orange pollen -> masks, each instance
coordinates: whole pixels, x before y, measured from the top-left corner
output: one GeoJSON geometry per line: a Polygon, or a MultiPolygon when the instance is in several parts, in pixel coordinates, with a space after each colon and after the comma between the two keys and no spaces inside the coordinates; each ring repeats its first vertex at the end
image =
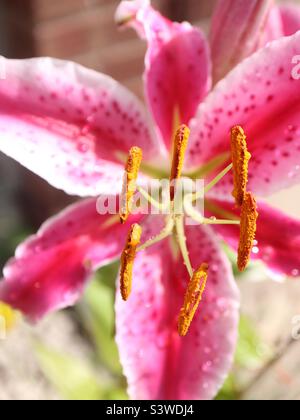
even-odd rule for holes
{"type": "MultiPolygon", "coordinates": [[[[170,178],[170,182],[171,182],[180,178],[184,164],[184,160],[189,138],[190,132],[189,128],[185,125],[181,125],[177,131],[175,135],[173,155],[172,165],[170,178]]],[[[171,201],[174,201],[175,189],[174,185],[171,185],[170,190],[170,195],[171,201]]]]}
{"type": "Polygon", "coordinates": [[[129,216],[132,208],[133,198],[136,191],[136,183],[140,167],[142,160],[142,150],[138,147],[132,147],[129,152],[129,154],[125,168],[125,172],[124,177],[121,198],[120,219],[121,223],[125,223],[129,216]]]}
{"type": "Polygon", "coordinates": [[[242,205],[241,211],[240,234],[240,238],[238,250],[238,263],[237,261],[238,268],[241,272],[245,270],[249,262],[252,248],[253,246],[253,242],[255,238],[257,223],[258,214],[256,201],[252,193],[248,192],[245,195],[244,201],[242,205]]]}
{"type": "Polygon", "coordinates": [[[128,300],[130,294],[132,289],[132,280],[133,266],[136,254],[137,248],[140,243],[142,232],[141,226],[137,224],[133,224],[129,232],[126,244],[121,257],[121,266],[120,277],[121,283],[120,285],[121,295],[124,301],[128,300]]]}
{"type": "Polygon", "coordinates": [[[243,129],[240,126],[236,126],[231,129],[231,150],[233,166],[234,189],[232,194],[235,199],[236,203],[240,208],[243,202],[245,197],[248,179],[248,165],[251,155],[248,151],[247,148],[246,136],[243,129]]]}
{"type": "Polygon", "coordinates": [[[183,307],[181,308],[178,321],[178,331],[181,336],[185,336],[188,331],[197,309],[202,298],[203,293],[205,289],[207,280],[208,264],[203,263],[194,273],[190,281],[185,294],[183,307]]]}

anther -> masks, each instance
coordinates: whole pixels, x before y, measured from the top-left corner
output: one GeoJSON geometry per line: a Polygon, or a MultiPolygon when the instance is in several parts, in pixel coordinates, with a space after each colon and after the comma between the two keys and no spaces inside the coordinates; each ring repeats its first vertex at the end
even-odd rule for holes
{"type": "Polygon", "coordinates": [[[246,136],[243,129],[239,126],[236,126],[231,129],[231,150],[233,166],[234,189],[232,194],[235,199],[236,203],[240,208],[243,202],[245,197],[248,179],[248,163],[252,155],[247,150],[246,136]]]}
{"type": "Polygon", "coordinates": [[[142,150],[138,147],[132,147],[129,152],[129,154],[125,168],[125,172],[124,177],[121,197],[120,218],[121,223],[125,223],[129,217],[132,207],[133,197],[136,191],[136,183],[140,167],[142,160],[142,150]]]}
{"type": "Polygon", "coordinates": [[[173,156],[171,172],[170,181],[171,184],[170,189],[170,197],[173,202],[175,194],[175,189],[174,182],[181,177],[181,175],[184,163],[184,159],[188,143],[190,132],[189,128],[185,125],[181,125],[177,131],[175,135],[174,144],[173,156]]]}
{"type": "Polygon", "coordinates": [[[202,298],[203,293],[205,289],[207,280],[208,264],[203,263],[194,273],[190,281],[185,294],[183,307],[181,308],[179,317],[178,322],[178,331],[181,336],[185,336],[188,331],[197,309],[202,298]]]}
{"type": "Polygon", "coordinates": [[[241,209],[240,234],[240,238],[238,250],[238,260],[237,264],[240,271],[244,271],[249,263],[251,252],[253,246],[253,242],[255,238],[257,223],[258,214],[256,201],[252,193],[247,192],[241,209]]]}
{"type": "Polygon", "coordinates": [[[121,282],[120,285],[121,295],[124,301],[128,300],[130,294],[132,289],[132,280],[133,266],[137,250],[137,248],[140,243],[141,238],[142,230],[141,226],[137,224],[133,224],[129,232],[125,247],[122,254],[121,259],[121,265],[120,278],[121,282]]]}

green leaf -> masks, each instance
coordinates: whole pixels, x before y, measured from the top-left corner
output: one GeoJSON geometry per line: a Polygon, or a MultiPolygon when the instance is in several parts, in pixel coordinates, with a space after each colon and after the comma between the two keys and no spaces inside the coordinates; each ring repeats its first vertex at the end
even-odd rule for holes
{"type": "Polygon", "coordinates": [[[239,329],[239,339],[235,357],[235,363],[241,367],[256,367],[262,362],[262,358],[261,349],[264,348],[265,350],[265,356],[268,356],[270,351],[264,344],[261,339],[256,332],[254,327],[248,317],[242,315],[240,318],[239,329]]]}
{"type": "Polygon", "coordinates": [[[230,374],[224,384],[221,390],[215,399],[218,400],[237,400],[238,398],[238,390],[237,392],[234,376],[233,374],[230,374]]]}
{"type": "Polygon", "coordinates": [[[69,355],[63,354],[55,350],[51,349],[40,343],[36,343],[35,348],[41,367],[45,375],[53,384],[58,390],[63,397],[69,400],[95,400],[104,399],[106,390],[101,387],[97,378],[93,372],[92,367],[80,360],[69,355]]]}
{"type": "Polygon", "coordinates": [[[94,281],[91,282],[86,291],[83,304],[79,306],[84,324],[85,328],[89,333],[95,345],[99,357],[110,370],[114,373],[121,375],[121,369],[118,352],[114,337],[115,333],[115,319],[114,312],[115,290],[114,285],[118,270],[118,266],[115,264],[99,271],[96,276],[94,281]]]}

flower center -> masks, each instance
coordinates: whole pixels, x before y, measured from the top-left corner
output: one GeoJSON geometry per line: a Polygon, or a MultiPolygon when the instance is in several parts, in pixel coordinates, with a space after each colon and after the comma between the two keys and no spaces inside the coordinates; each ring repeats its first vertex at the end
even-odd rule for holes
{"type": "MultiPolygon", "coordinates": [[[[202,298],[209,275],[209,267],[207,262],[200,261],[200,266],[194,270],[190,260],[185,232],[185,223],[189,220],[198,225],[214,225],[219,224],[226,225],[240,225],[240,240],[238,250],[238,267],[242,272],[247,267],[256,233],[256,222],[258,216],[256,202],[252,193],[247,192],[248,172],[248,163],[251,156],[247,149],[246,137],[243,129],[239,126],[233,127],[231,131],[231,151],[232,163],[226,167],[199,191],[194,188],[186,189],[182,174],[190,130],[187,126],[182,125],[176,130],[170,177],[166,190],[162,188],[159,192],[160,199],[155,198],[140,186],[137,185],[138,174],[142,161],[142,150],[136,146],[130,150],[125,168],[124,180],[121,198],[120,218],[122,223],[126,222],[132,210],[135,193],[138,191],[143,198],[158,212],[166,215],[166,222],[164,228],[154,237],[141,244],[142,228],[137,224],[132,224],[121,259],[121,293],[124,300],[129,298],[132,287],[132,277],[134,261],[136,254],[154,245],[170,236],[174,235],[190,278],[178,320],[178,331],[181,336],[186,335],[202,298]],[[236,205],[240,210],[240,218],[221,209],[210,202],[205,202],[205,196],[231,169],[233,173],[233,183],[234,187],[232,195],[235,199],[236,205]],[[199,203],[208,204],[209,210],[218,215],[222,214],[227,218],[221,219],[214,217],[206,218],[203,211],[198,211],[199,203]]],[[[216,159],[207,165],[207,169],[214,169],[219,161],[216,159]]]]}

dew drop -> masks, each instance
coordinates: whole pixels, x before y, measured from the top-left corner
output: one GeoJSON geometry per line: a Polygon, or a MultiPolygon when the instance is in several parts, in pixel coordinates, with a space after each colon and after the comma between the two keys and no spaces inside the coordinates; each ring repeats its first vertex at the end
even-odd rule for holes
{"type": "Polygon", "coordinates": [[[252,251],[254,254],[258,254],[259,252],[259,248],[256,246],[255,245],[252,249],[252,251]]]}
{"type": "Polygon", "coordinates": [[[79,143],[77,148],[79,152],[84,153],[85,153],[89,150],[89,146],[85,143],[81,142],[83,143],[79,143]]]}
{"type": "Polygon", "coordinates": [[[208,372],[210,371],[212,366],[212,362],[211,361],[207,361],[207,362],[203,364],[202,369],[203,372],[208,372]]]}
{"type": "Polygon", "coordinates": [[[209,269],[211,271],[209,272],[216,273],[218,272],[218,268],[219,268],[217,264],[212,264],[214,265],[211,265],[209,269]]]}
{"type": "Polygon", "coordinates": [[[291,275],[294,277],[300,276],[299,275],[299,270],[298,269],[294,269],[291,271],[291,275]]]}

